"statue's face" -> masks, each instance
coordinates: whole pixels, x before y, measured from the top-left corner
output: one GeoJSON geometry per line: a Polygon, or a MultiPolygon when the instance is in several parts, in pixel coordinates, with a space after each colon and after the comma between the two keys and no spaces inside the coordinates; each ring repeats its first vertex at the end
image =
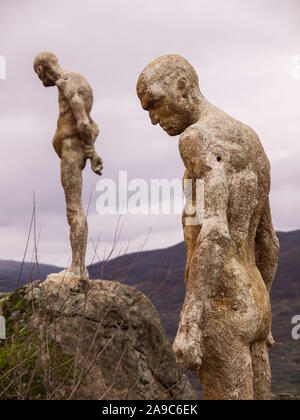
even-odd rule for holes
{"type": "Polygon", "coordinates": [[[37,66],[37,67],[35,70],[39,78],[42,82],[45,87],[55,86],[55,82],[51,76],[51,72],[45,65],[41,64],[37,66]]]}
{"type": "Polygon", "coordinates": [[[177,81],[175,85],[166,87],[167,86],[155,86],[155,92],[152,91],[151,87],[145,87],[139,95],[143,109],[148,110],[152,124],[159,124],[163,130],[167,132],[171,136],[179,135],[189,126],[193,123],[192,118],[193,116],[191,106],[187,98],[185,90],[180,87],[181,86],[180,81],[177,81]]]}

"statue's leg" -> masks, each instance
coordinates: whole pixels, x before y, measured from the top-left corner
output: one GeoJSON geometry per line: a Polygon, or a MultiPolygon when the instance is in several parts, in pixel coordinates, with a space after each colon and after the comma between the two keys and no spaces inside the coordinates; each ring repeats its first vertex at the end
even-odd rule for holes
{"type": "Polygon", "coordinates": [[[252,345],[251,349],[253,370],[254,378],[254,400],[270,400],[271,386],[271,373],[267,343],[265,342],[257,342],[252,345]]]}
{"type": "Polygon", "coordinates": [[[198,373],[201,383],[204,396],[206,400],[253,400],[254,396],[253,391],[253,379],[252,360],[249,346],[234,338],[230,334],[212,340],[207,338],[204,353],[203,363],[198,373]]]}
{"type": "Polygon", "coordinates": [[[86,273],[85,260],[88,230],[87,223],[82,204],[82,170],[85,165],[85,159],[81,144],[77,141],[72,139],[65,139],[62,143],[61,166],[61,181],[64,189],[66,201],[66,207],[67,219],[70,226],[70,239],[72,251],[72,263],[69,271],[85,276],[86,273]]]}

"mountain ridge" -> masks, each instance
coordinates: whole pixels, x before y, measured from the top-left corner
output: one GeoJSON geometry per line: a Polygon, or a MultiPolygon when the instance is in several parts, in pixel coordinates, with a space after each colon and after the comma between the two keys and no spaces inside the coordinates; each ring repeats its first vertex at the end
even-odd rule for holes
{"type": "MultiPolygon", "coordinates": [[[[135,287],[149,297],[158,311],[169,340],[173,341],[177,330],[180,313],[185,294],[184,273],[186,258],[186,253],[184,241],[168,248],[140,252],[120,256],[109,261],[105,264],[98,262],[88,267],[91,278],[100,278],[119,281],[131,286],[135,287]]],[[[299,341],[294,341],[291,335],[292,327],[291,321],[294,315],[300,314],[300,230],[288,232],[277,232],[281,247],[278,268],[271,294],[271,300],[273,316],[273,324],[272,331],[278,346],[271,350],[271,360],[273,375],[273,392],[290,392],[300,395],[300,360],[299,341]]],[[[0,293],[4,284],[5,291],[12,291],[16,287],[18,275],[14,277],[10,269],[10,279],[3,279],[3,265],[0,259],[0,293]]],[[[32,281],[39,278],[36,266],[33,270],[30,263],[25,263],[20,283],[25,284],[28,280],[32,281]]],[[[44,279],[49,273],[60,271],[58,267],[41,264],[39,270],[44,279]]],[[[198,379],[194,378],[193,384],[196,388],[199,383],[198,379]]],[[[18,263],[14,262],[15,268],[18,263]]]]}

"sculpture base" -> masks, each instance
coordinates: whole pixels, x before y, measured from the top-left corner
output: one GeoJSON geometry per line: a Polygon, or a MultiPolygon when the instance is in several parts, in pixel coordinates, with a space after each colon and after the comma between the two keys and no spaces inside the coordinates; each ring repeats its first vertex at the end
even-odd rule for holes
{"type": "Polygon", "coordinates": [[[44,283],[43,283],[45,287],[57,286],[58,285],[67,286],[70,288],[75,288],[80,282],[89,280],[89,275],[87,270],[86,268],[84,273],[83,273],[78,270],[75,271],[70,268],[62,271],[58,273],[49,274],[46,279],[44,283]]]}

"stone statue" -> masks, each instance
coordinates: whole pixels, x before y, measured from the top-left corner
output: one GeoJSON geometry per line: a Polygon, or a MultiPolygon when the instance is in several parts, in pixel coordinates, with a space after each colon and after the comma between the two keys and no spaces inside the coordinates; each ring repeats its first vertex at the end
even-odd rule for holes
{"type": "Polygon", "coordinates": [[[61,161],[61,181],[65,193],[67,218],[70,228],[70,239],[72,251],[72,262],[70,268],[56,275],[58,278],[87,279],[88,274],[85,263],[88,229],[87,223],[82,204],[82,173],[87,159],[91,159],[91,168],[96,174],[101,175],[102,161],[95,151],[94,144],[99,132],[98,126],[92,119],[90,115],[93,103],[93,92],[89,84],[82,75],[73,71],[64,70],[59,64],[56,56],[50,52],[40,52],[34,60],[34,69],[45,87],[57,86],[59,95],[59,114],[56,133],[53,139],[53,146],[61,161]]]}
{"type": "MultiPolygon", "coordinates": [[[[272,223],[269,200],[270,182],[270,164],[257,135],[251,128],[231,117],[208,102],[200,92],[197,75],[193,67],[183,58],[177,55],[166,55],[155,60],[142,71],[137,84],[137,92],[143,108],[148,111],[153,124],[158,124],[171,136],[181,135],[179,142],[179,149],[186,169],[184,179],[204,180],[204,216],[197,226],[186,223],[188,214],[183,211],[183,225],[187,254],[187,260],[185,277],[186,295],[181,315],[179,328],[174,344],[174,349],[178,362],[185,368],[198,371],[205,398],[213,400],[217,399],[234,400],[270,399],[270,369],[268,348],[274,344],[271,332],[271,311],[269,294],[277,267],[279,244],[272,223]]],[[[197,200],[194,190],[193,201],[197,200]]]]}

